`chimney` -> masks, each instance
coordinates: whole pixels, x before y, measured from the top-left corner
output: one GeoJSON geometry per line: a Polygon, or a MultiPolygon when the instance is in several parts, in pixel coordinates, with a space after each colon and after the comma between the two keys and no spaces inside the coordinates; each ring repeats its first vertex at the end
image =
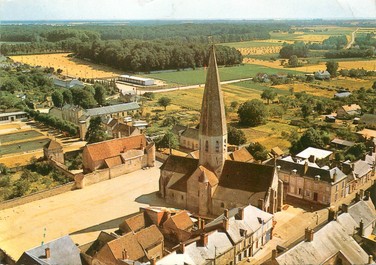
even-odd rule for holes
{"type": "Polygon", "coordinates": [[[347,213],[348,213],[348,205],[346,204],[342,204],[341,208],[342,210],[342,212],[347,213]]]}
{"type": "Polygon", "coordinates": [[[122,254],[122,259],[125,260],[129,259],[128,253],[127,250],[123,249],[122,254]]]}
{"type": "Polygon", "coordinates": [[[360,236],[361,236],[365,235],[363,233],[364,227],[364,223],[362,219],[361,218],[359,225],[359,231],[358,231],[360,236]]]}
{"type": "Polygon", "coordinates": [[[370,191],[365,191],[365,196],[364,200],[367,201],[370,199],[370,191]]]}
{"type": "Polygon", "coordinates": [[[179,246],[179,250],[181,254],[184,254],[185,250],[185,244],[182,242],[180,242],[179,246]]]}
{"type": "Polygon", "coordinates": [[[360,200],[360,195],[357,191],[355,198],[355,202],[359,202],[360,200]]]}
{"type": "Polygon", "coordinates": [[[351,165],[352,170],[353,172],[355,168],[355,164],[353,162],[351,165]]]}
{"type": "Polygon", "coordinates": [[[373,256],[371,255],[369,255],[368,262],[368,264],[373,264],[373,256]]]}
{"type": "Polygon", "coordinates": [[[363,200],[364,196],[364,190],[362,189],[360,189],[359,194],[360,200],[363,200]]]}
{"type": "Polygon", "coordinates": [[[238,213],[236,217],[237,220],[244,220],[244,208],[240,208],[242,207],[238,208],[238,213]]]}
{"type": "Polygon", "coordinates": [[[229,219],[225,217],[223,219],[223,229],[227,231],[229,228],[229,219]]]}
{"type": "Polygon", "coordinates": [[[50,248],[46,248],[45,251],[45,255],[46,259],[50,258],[51,254],[50,248]]]}
{"type": "Polygon", "coordinates": [[[201,229],[205,229],[205,220],[203,219],[201,219],[201,229]]]}
{"type": "Polygon", "coordinates": [[[156,265],[156,259],[154,256],[150,261],[150,265],[156,265]]]}
{"type": "Polygon", "coordinates": [[[201,224],[202,226],[201,219],[202,218],[198,217],[198,222],[197,220],[198,225],[197,223],[198,227],[199,230],[203,228],[202,227],[201,224]]]}
{"type": "Polygon", "coordinates": [[[333,221],[337,219],[337,211],[336,213],[335,209],[331,208],[329,209],[328,218],[328,222],[333,221]]]}
{"type": "Polygon", "coordinates": [[[258,208],[263,211],[264,211],[264,200],[263,199],[259,199],[258,202],[258,208]]]}
{"type": "Polygon", "coordinates": [[[306,161],[304,165],[304,175],[307,173],[308,169],[308,162],[306,161]]]}
{"type": "Polygon", "coordinates": [[[276,259],[277,255],[277,251],[278,250],[274,249],[272,251],[272,261],[274,261],[276,259]]]}
{"type": "Polygon", "coordinates": [[[224,217],[227,218],[228,218],[228,209],[224,209],[224,217]]]}
{"type": "Polygon", "coordinates": [[[314,232],[313,229],[306,228],[305,231],[305,239],[308,243],[309,242],[313,241],[314,232]]]}
{"type": "Polygon", "coordinates": [[[202,233],[201,235],[200,233],[200,238],[198,242],[198,246],[202,247],[206,247],[208,243],[208,234],[204,233],[202,233]]]}

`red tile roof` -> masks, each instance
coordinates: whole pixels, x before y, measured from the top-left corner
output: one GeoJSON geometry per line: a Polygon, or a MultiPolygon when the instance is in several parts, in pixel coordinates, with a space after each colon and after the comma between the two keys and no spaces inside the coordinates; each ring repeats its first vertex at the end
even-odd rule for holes
{"type": "Polygon", "coordinates": [[[254,161],[254,159],[253,157],[248,151],[245,147],[240,148],[242,149],[237,150],[230,154],[230,158],[233,160],[243,162],[249,162],[254,161]]]}
{"type": "Polygon", "coordinates": [[[124,220],[124,222],[119,226],[121,230],[125,231],[123,232],[128,232],[130,231],[126,231],[125,228],[127,225],[131,231],[136,232],[146,227],[146,223],[143,211],[142,212],[135,215],[124,220]],[[124,226],[125,224],[125,227],[124,226]]]}
{"type": "Polygon", "coordinates": [[[133,149],[140,149],[140,147],[146,147],[147,143],[145,135],[136,135],[136,136],[114,139],[97,143],[89,144],[85,146],[89,155],[93,161],[98,161],[103,160],[107,158],[114,157],[125,151],[133,149]]]}
{"type": "Polygon", "coordinates": [[[50,140],[49,143],[48,143],[44,146],[49,150],[62,148],[61,144],[54,140],[50,140]]]}
{"type": "Polygon", "coordinates": [[[115,166],[120,165],[122,164],[122,160],[120,155],[116,156],[111,158],[105,159],[105,162],[108,168],[111,168],[115,166]]]}
{"type": "Polygon", "coordinates": [[[170,217],[178,229],[185,230],[192,228],[193,227],[193,223],[191,219],[186,211],[182,211],[170,217]]]}
{"type": "Polygon", "coordinates": [[[107,243],[108,246],[111,252],[116,259],[123,259],[123,250],[127,250],[128,259],[133,260],[138,260],[145,256],[145,254],[135,235],[131,232],[127,234],[111,241],[107,243]]]}
{"type": "Polygon", "coordinates": [[[163,240],[163,235],[155,225],[153,225],[149,227],[141,230],[135,234],[136,237],[139,243],[142,247],[142,248],[146,250],[147,249],[162,242],[163,240]]]}

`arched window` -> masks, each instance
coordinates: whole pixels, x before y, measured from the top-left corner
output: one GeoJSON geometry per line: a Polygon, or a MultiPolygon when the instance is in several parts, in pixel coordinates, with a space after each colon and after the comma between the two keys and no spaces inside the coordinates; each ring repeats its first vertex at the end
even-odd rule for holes
{"type": "Polygon", "coordinates": [[[224,208],[225,206],[223,202],[221,204],[221,208],[224,208]]]}
{"type": "Polygon", "coordinates": [[[219,150],[219,141],[216,141],[216,151],[218,154],[219,150]]]}

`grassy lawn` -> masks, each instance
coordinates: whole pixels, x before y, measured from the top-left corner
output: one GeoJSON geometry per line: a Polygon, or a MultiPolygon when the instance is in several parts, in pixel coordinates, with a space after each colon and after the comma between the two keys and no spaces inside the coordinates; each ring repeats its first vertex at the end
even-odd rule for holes
{"type": "Polygon", "coordinates": [[[4,143],[16,141],[24,140],[33,138],[41,136],[43,136],[43,134],[33,130],[28,131],[20,132],[9,134],[0,135],[0,143],[4,144],[4,143]]]}
{"type": "Polygon", "coordinates": [[[47,143],[48,143],[50,139],[48,138],[44,138],[46,139],[41,139],[32,141],[24,142],[16,144],[4,145],[1,146],[0,151],[0,155],[2,155],[14,153],[25,152],[33,150],[40,149],[47,143]],[[20,149],[19,147],[20,145],[20,149]]]}
{"type": "MultiPolygon", "coordinates": [[[[281,69],[277,69],[253,64],[244,64],[244,65],[229,67],[220,67],[219,72],[221,81],[225,81],[237,79],[253,77],[260,72],[271,74],[276,73],[298,73],[297,71],[281,69]]],[[[174,83],[182,85],[192,85],[201,84],[205,83],[206,75],[206,71],[202,68],[194,70],[188,70],[172,72],[166,72],[149,74],[144,76],[163,80],[169,83],[174,83]]]]}
{"type": "Polygon", "coordinates": [[[268,42],[267,40],[263,41],[248,41],[242,42],[224,43],[220,44],[223,45],[236,48],[247,48],[271,46],[281,46],[283,43],[283,41],[279,42],[271,42],[273,41],[268,42]]]}

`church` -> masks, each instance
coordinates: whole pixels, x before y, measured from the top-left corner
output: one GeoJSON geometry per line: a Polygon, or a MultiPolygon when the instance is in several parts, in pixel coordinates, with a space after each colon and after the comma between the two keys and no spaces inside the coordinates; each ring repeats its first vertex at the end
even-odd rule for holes
{"type": "Polygon", "coordinates": [[[238,161],[228,159],[227,144],[227,130],[224,101],[222,95],[214,45],[210,48],[210,55],[207,74],[202,103],[199,130],[199,159],[170,155],[161,167],[159,186],[160,195],[169,203],[179,208],[186,209],[201,216],[217,215],[222,214],[224,210],[248,205],[252,205],[270,213],[274,213],[282,207],[283,201],[283,183],[278,178],[277,172],[274,166],[238,161]]]}

